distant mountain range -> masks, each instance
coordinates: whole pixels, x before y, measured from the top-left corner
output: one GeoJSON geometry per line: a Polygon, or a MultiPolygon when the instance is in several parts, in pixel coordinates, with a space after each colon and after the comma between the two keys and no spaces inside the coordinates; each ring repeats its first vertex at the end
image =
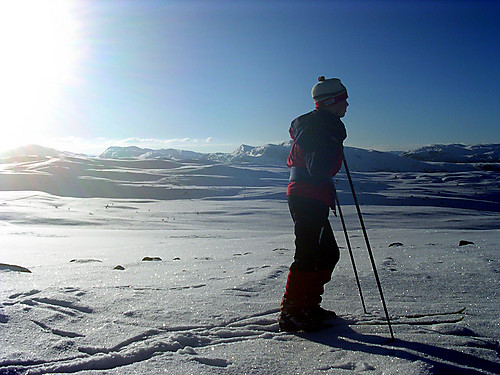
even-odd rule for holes
{"type": "MultiPolygon", "coordinates": [[[[500,144],[465,145],[459,144],[451,144],[449,145],[434,145],[422,147],[412,151],[398,152],[384,152],[351,147],[345,147],[346,158],[352,171],[461,171],[477,169],[483,169],[500,170],[500,144]]],[[[110,147],[100,154],[96,159],[124,159],[184,161],[188,160],[219,163],[267,165],[284,166],[291,147],[291,141],[277,144],[268,144],[256,147],[243,144],[232,153],[204,153],[175,149],[161,149],[157,150],[133,146],[125,147],[110,147]]],[[[30,145],[6,152],[0,155],[4,163],[10,158],[30,160],[37,157],[51,158],[56,157],[72,156],[89,157],[35,145],[30,145]]]]}
{"type": "Polygon", "coordinates": [[[243,144],[231,153],[204,153],[175,149],[160,149],[156,150],[145,148],[140,148],[135,146],[125,147],[110,147],[97,157],[104,159],[127,159],[131,158],[148,159],[191,160],[196,160],[231,163],[245,163],[272,164],[283,165],[285,162],[291,147],[291,142],[284,142],[279,144],[269,144],[262,146],[256,147],[243,144]]]}
{"type": "Polygon", "coordinates": [[[447,144],[449,145],[440,144],[436,145],[431,145],[419,148],[415,150],[403,152],[401,155],[424,161],[437,162],[462,163],[500,163],[500,144],[462,145],[464,144],[447,144]]]}
{"type": "MultiPolygon", "coordinates": [[[[474,163],[478,164],[474,168],[493,169],[499,170],[500,156],[500,144],[465,145],[459,144],[451,144],[449,145],[434,145],[422,147],[412,151],[396,152],[385,152],[349,147],[345,148],[346,158],[352,165],[352,170],[365,171],[380,171],[449,170],[464,170],[472,168],[464,164],[474,163]]],[[[129,158],[152,159],[189,160],[202,160],[227,163],[249,163],[261,165],[284,165],[293,142],[289,141],[277,144],[268,144],[256,147],[243,144],[232,153],[203,153],[174,149],[164,149],[154,150],[135,147],[110,147],[97,157],[101,158],[129,158]]]]}

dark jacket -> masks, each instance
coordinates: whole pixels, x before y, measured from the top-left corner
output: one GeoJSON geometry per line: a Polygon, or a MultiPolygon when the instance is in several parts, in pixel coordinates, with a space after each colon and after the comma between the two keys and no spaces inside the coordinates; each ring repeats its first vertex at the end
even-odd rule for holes
{"type": "Polygon", "coordinates": [[[287,162],[287,166],[292,169],[290,181],[287,190],[287,195],[300,196],[320,200],[331,207],[335,207],[332,177],[340,170],[342,163],[343,142],[347,136],[345,127],[339,117],[323,109],[318,109],[303,115],[293,120],[289,131],[291,137],[294,141],[287,162]]]}

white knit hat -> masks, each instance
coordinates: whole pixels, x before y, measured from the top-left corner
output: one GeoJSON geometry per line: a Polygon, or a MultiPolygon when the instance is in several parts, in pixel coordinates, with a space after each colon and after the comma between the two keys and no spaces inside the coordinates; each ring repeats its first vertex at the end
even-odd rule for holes
{"type": "Polygon", "coordinates": [[[312,88],[311,94],[315,103],[317,108],[322,107],[329,106],[337,103],[343,100],[347,100],[347,91],[345,87],[338,78],[331,78],[326,80],[324,76],[320,76],[318,79],[319,82],[312,88]]]}

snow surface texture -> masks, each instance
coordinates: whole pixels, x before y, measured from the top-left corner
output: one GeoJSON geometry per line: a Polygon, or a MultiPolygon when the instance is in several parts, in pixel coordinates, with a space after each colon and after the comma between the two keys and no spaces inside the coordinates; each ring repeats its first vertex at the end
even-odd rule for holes
{"type": "Polygon", "coordinates": [[[4,158],[0,169],[0,374],[298,374],[499,374],[499,295],[500,173],[480,170],[474,165],[428,164],[390,154],[351,149],[347,153],[397,341],[387,342],[390,337],[344,171],[336,179],[368,313],[363,312],[339,219],[330,217],[343,255],[325,292],[323,305],[341,315],[333,327],[318,333],[279,333],[276,320],[289,265],[293,257],[293,230],[284,195],[288,176],[287,168],[274,164],[183,159],[102,159],[38,149],[37,153],[19,152],[4,158]]]}

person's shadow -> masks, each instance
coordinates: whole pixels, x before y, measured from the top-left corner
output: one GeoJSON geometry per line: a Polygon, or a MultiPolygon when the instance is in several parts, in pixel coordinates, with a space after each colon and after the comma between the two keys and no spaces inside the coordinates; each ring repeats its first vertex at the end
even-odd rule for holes
{"type": "MultiPolygon", "coordinates": [[[[332,328],[312,333],[303,333],[297,334],[306,339],[334,348],[368,353],[383,356],[395,357],[411,361],[418,360],[432,365],[435,374],[462,374],[466,375],[475,374],[484,374],[484,371],[500,375],[500,362],[494,362],[455,350],[414,341],[408,341],[396,338],[395,342],[386,337],[359,333],[349,327],[350,321],[339,317],[332,328]]],[[[498,342],[495,347],[498,356],[500,356],[498,342]]]]}

